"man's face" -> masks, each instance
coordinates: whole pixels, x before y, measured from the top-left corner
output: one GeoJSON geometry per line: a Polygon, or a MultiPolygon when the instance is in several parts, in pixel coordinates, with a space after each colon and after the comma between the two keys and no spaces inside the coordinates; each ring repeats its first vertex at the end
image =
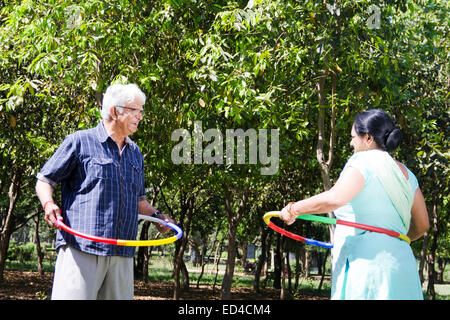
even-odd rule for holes
{"type": "Polygon", "coordinates": [[[138,126],[139,122],[143,119],[143,106],[141,101],[136,97],[132,101],[123,106],[122,107],[123,113],[119,114],[117,123],[124,135],[127,136],[132,134],[137,131],[138,126]]]}

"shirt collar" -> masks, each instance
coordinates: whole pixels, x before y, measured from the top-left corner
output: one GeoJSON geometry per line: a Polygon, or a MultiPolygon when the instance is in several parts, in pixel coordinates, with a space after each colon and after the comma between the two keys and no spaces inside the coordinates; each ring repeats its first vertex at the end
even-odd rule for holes
{"type": "Polygon", "coordinates": [[[103,121],[100,121],[100,122],[96,128],[97,137],[101,143],[105,142],[109,136],[107,133],[105,127],[104,129],[103,121]]]}
{"type": "MultiPolygon", "coordinates": [[[[97,137],[101,143],[105,142],[110,136],[108,134],[105,128],[104,127],[103,121],[100,121],[100,122],[96,128],[97,137]]],[[[125,143],[127,144],[131,144],[132,142],[132,140],[127,136],[125,139],[125,143]]]]}

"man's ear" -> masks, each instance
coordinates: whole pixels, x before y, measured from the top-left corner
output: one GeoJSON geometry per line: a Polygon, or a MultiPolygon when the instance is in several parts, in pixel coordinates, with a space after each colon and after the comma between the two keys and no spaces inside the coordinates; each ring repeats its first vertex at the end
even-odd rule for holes
{"type": "Polygon", "coordinates": [[[118,116],[117,110],[115,106],[114,106],[110,108],[110,113],[111,119],[116,120],[118,116]]]}

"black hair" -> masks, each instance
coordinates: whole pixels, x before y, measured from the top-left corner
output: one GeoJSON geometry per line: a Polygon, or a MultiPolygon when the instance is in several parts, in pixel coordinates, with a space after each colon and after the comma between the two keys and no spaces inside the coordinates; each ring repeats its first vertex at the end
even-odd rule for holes
{"type": "Polygon", "coordinates": [[[391,117],[384,111],[376,109],[372,109],[360,113],[356,115],[353,125],[354,125],[355,131],[359,136],[364,136],[366,133],[372,136],[377,144],[382,150],[390,152],[395,150],[399,145],[402,139],[402,133],[399,129],[395,128],[395,124],[391,117]]]}

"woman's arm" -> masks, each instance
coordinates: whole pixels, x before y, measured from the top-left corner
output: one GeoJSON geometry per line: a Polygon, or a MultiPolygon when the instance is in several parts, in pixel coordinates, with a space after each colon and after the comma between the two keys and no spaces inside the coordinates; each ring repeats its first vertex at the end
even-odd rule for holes
{"type": "Polygon", "coordinates": [[[346,204],[358,194],[360,193],[364,186],[365,181],[363,176],[357,168],[348,167],[344,169],[335,185],[329,190],[321,193],[310,198],[299,201],[288,205],[281,211],[280,218],[284,220],[287,224],[293,223],[298,215],[323,213],[330,212],[346,204]]]}
{"type": "Polygon", "coordinates": [[[407,235],[413,241],[419,239],[429,228],[429,219],[428,214],[423,195],[420,189],[421,188],[417,188],[415,195],[414,200],[411,211],[411,219],[410,228],[407,235]]]}

